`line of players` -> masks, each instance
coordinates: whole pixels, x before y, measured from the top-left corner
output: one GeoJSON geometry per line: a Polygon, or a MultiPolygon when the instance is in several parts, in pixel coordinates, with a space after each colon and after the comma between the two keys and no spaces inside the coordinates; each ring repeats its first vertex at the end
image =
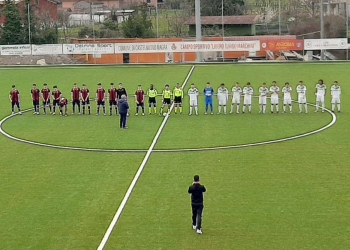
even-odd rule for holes
{"type": "MultiPolygon", "coordinates": [[[[60,115],[68,115],[67,109],[68,101],[58,88],[54,85],[52,93],[45,83],[41,92],[34,83],[31,93],[34,109],[34,114],[39,114],[39,103],[41,98],[42,100],[44,114],[46,114],[46,109],[49,108],[51,114],[55,114],[57,105],[60,108],[60,115]],[[53,100],[53,106],[51,106],[51,95],[53,100]]],[[[172,92],[168,83],[162,93],[162,105],[159,112],[161,116],[166,109],[169,115],[172,102],[175,108],[175,114],[182,113],[182,103],[184,96],[184,92],[178,82],[172,92]]],[[[254,91],[249,81],[243,89],[238,82],[232,89],[232,101],[230,114],[234,112],[234,107],[236,104],[236,113],[240,113],[241,98],[243,95],[243,102],[242,113],[246,113],[246,108],[251,113],[252,99],[254,91]]],[[[259,113],[266,113],[267,100],[269,95],[271,100],[271,112],[279,112],[279,98],[280,88],[274,80],[269,89],[264,82],[259,89],[259,113]]],[[[84,83],[81,90],[75,82],[71,91],[72,109],[74,115],[77,107],[79,115],[81,112],[81,102],[84,115],[86,113],[91,114],[90,100],[90,91],[84,83]]],[[[136,111],[137,116],[141,108],[142,115],[145,115],[145,95],[148,94],[149,114],[157,113],[157,100],[158,93],[152,83],[146,94],[140,85],[135,93],[136,111]]],[[[121,83],[117,89],[112,82],[109,90],[108,88],[108,95],[110,111],[111,116],[114,109],[117,116],[118,114],[118,100],[123,95],[127,95],[126,90],[121,83]]],[[[222,108],[225,115],[227,112],[227,105],[229,102],[229,92],[225,84],[221,84],[217,92],[218,106],[218,114],[221,114],[222,108]]],[[[298,96],[299,114],[303,112],[308,113],[306,95],[307,88],[301,80],[295,89],[298,96]]],[[[324,113],[325,99],[327,88],[322,79],[316,85],[316,113],[320,108],[324,113]]],[[[194,113],[198,116],[198,102],[199,90],[192,84],[187,93],[189,97],[190,107],[190,116],[194,113]]],[[[99,82],[96,93],[97,111],[96,115],[100,115],[101,107],[105,116],[106,114],[106,108],[105,104],[106,92],[101,83],[99,82]]],[[[286,112],[287,106],[292,114],[292,88],[287,81],[282,89],[283,97],[283,112],[286,112]]],[[[205,114],[207,114],[210,108],[211,114],[213,114],[213,102],[214,90],[208,82],[203,92],[205,97],[205,114]]],[[[332,107],[333,113],[337,104],[338,113],[340,110],[340,104],[341,88],[336,80],[331,87],[332,107]]],[[[20,93],[13,85],[9,96],[12,104],[12,114],[13,112],[16,105],[20,115],[20,93]]]]}
{"type": "MultiPolygon", "coordinates": [[[[48,108],[51,115],[56,115],[56,108],[58,108],[61,116],[68,116],[68,100],[63,95],[57,86],[53,86],[53,91],[51,91],[45,82],[41,91],[40,91],[35,83],[31,90],[31,98],[33,103],[34,113],[32,114],[39,115],[40,113],[40,100],[42,100],[43,112],[46,115],[48,108]],[[51,106],[51,98],[53,102],[51,106]]],[[[72,114],[76,114],[76,109],[80,115],[81,113],[81,106],[82,108],[82,113],[91,114],[90,98],[90,92],[86,85],[83,83],[81,90],[75,82],[71,91],[72,114]]],[[[108,89],[110,109],[110,114],[111,116],[114,108],[117,115],[118,113],[118,109],[117,100],[121,98],[122,95],[127,95],[126,89],[120,83],[118,90],[112,82],[110,87],[112,88],[108,89]]],[[[106,98],[106,92],[101,83],[99,83],[96,92],[97,112],[96,116],[100,114],[102,108],[105,116],[106,114],[105,100],[106,98]]],[[[20,103],[20,94],[15,85],[13,85],[9,96],[12,107],[12,113],[13,115],[16,106],[20,115],[21,114],[20,103]]]]}
{"type": "MultiPolygon", "coordinates": [[[[271,109],[271,113],[275,112],[279,113],[279,103],[280,99],[279,96],[281,91],[283,95],[283,114],[287,109],[287,105],[289,108],[289,112],[292,113],[292,95],[293,89],[287,81],[281,90],[276,81],[273,81],[271,86],[267,87],[267,83],[263,83],[261,87],[259,87],[259,113],[266,113],[267,100],[270,95],[271,109]]],[[[252,99],[254,95],[254,90],[249,81],[243,89],[238,82],[232,89],[232,101],[230,113],[234,113],[234,106],[236,106],[236,113],[240,113],[240,106],[242,97],[243,95],[243,102],[242,113],[248,112],[251,113],[252,109],[252,99]]],[[[320,108],[323,113],[325,110],[325,99],[327,87],[321,78],[315,86],[316,104],[315,112],[319,111],[320,108]]],[[[296,88],[298,99],[297,101],[299,105],[299,113],[303,112],[308,113],[307,98],[307,89],[303,81],[300,81],[296,88]]],[[[229,102],[229,91],[222,82],[217,92],[218,106],[218,114],[221,114],[222,108],[225,115],[226,114],[227,105],[229,102]]],[[[341,88],[338,82],[336,80],[331,87],[331,98],[332,110],[334,113],[336,105],[339,113],[340,111],[341,88]]],[[[205,114],[208,114],[208,107],[210,107],[211,114],[213,114],[213,99],[214,91],[208,82],[204,90],[205,100],[205,114]]],[[[191,87],[189,91],[190,101],[190,116],[192,111],[193,103],[197,106],[197,100],[190,95],[191,87]]]]}

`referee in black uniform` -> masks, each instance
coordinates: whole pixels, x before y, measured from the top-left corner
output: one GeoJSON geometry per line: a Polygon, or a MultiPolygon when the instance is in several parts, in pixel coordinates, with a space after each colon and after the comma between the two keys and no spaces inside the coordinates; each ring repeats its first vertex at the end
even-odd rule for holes
{"type": "MultiPolygon", "coordinates": [[[[117,99],[120,100],[124,94],[127,98],[128,97],[126,89],[124,88],[122,83],[119,83],[119,88],[116,90],[117,94],[117,99]]],[[[127,116],[129,116],[129,112],[128,111],[127,116]]]]}
{"type": "Polygon", "coordinates": [[[124,95],[127,97],[128,96],[127,93],[126,89],[124,88],[122,83],[119,83],[119,88],[115,91],[117,91],[117,98],[120,99],[121,99],[121,96],[124,95]]]}
{"type": "Polygon", "coordinates": [[[200,183],[199,177],[200,176],[196,175],[194,177],[194,181],[188,190],[188,193],[191,194],[192,217],[192,228],[197,231],[195,232],[198,234],[202,234],[202,214],[204,206],[203,201],[203,193],[207,192],[206,191],[206,188],[202,185],[200,183]]]}

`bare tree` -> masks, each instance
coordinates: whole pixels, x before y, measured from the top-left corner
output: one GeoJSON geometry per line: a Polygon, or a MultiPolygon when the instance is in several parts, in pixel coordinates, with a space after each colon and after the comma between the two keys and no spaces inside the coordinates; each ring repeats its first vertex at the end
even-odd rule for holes
{"type": "Polygon", "coordinates": [[[277,13],[275,7],[274,1],[272,0],[255,0],[254,2],[250,2],[247,8],[250,13],[250,14],[254,14],[259,15],[259,22],[266,23],[270,22],[276,15],[277,13]]]}
{"type": "MultiPolygon", "coordinates": [[[[313,18],[309,18],[302,21],[298,23],[293,24],[290,30],[291,34],[298,35],[308,39],[314,38],[316,39],[320,38],[320,22],[318,17],[313,18]]],[[[325,16],[324,20],[325,36],[327,38],[331,38],[346,37],[346,28],[345,21],[344,17],[332,15],[328,16],[325,16]]]]}
{"type": "Polygon", "coordinates": [[[66,43],[67,41],[67,39],[72,35],[71,33],[69,21],[70,21],[69,16],[70,18],[71,12],[67,11],[62,11],[58,13],[58,23],[57,25],[61,31],[61,34],[64,36],[60,38],[63,39],[66,43]]]}
{"type": "Polygon", "coordinates": [[[176,37],[180,37],[184,35],[184,31],[185,23],[191,16],[193,12],[193,5],[187,0],[167,0],[165,4],[165,8],[168,12],[169,18],[167,18],[168,26],[170,31],[173,31],[176,37]]]}

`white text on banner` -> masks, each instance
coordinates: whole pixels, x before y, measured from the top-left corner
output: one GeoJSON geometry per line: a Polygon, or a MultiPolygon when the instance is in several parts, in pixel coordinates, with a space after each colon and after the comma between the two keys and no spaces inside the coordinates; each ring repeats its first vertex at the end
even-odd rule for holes
{"type": "Polygon", "coordinates": [[[80,43],[78,44],[63,44],[63,54],[114,54],[115,49],[114,48],[114,43],[106,43],[86,44],[80,43]]]}
{"type": "Polygon", "coordinates": [[[174,52],[202,52],[225,51],[250,51],[254,52],[260,50],[260,41],[259,40],[255,41],[223,41],[193,42],[164,42],[154,43],[156,42],[148,43],[115,43],[115,53],[151,53],[174,52]]]}
{"type": "Polygon", "coordinates": [[[304,50],[323,50],[342,49],[346,49],[348,43],[346,38],[336,38],[334,39],[305,39],[304,42],[304,50]]]}
{"type": "Polygon", "coordinates": [[[46,44],[42,45],[32,45],[32,55],[60,55],[63,53],[62,44],[46,44]]]}
{"type": "Polygon", "coordinates": [[[31,45],[26,44],[24,45],[1,45],[0,48],[0,54],[3,55],[31,55],[31,45]]]}

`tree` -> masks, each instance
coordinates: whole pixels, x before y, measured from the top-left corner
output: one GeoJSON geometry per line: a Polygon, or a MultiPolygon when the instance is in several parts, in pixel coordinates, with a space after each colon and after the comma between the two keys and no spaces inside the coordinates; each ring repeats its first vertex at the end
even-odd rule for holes
{"type": "Polygon", "coordinates": [[[23,36],[20,13],[18,7],[13,1],[9,0],[5,0],[5,4],[4,11],[5,21],[4,26],[2,29],[1,43],[4,44],[19,44],[23,43],[23,36]]]}
{"type": "Polygon", "coordinates": [[[124,37],[131,38],[147,38],[154,37],[154,34],[152,30],[152,23],[150,19],[148,17],[148,8],[147,4],[142,4],[136,8],[136,12],[135,14],[130,16],[127,20],[123,22],[121,28],[124,35],[124,37]]]}
{"type": "MultiPolygon", "coordinates": [[[[320,22],[319,17],[316,18],[309,18],[302,21],[298,23],[293,24],[290,31],[291,34],[302,36],[305,38],[313,39],[311,38],[320,39],[320,22]]],[[[333,38],[346,37],[346,22],[344,18],[345,17],[331,15],[324,17],[324,32],[325,38],[333,38]]]]}
{"type": "Polygon", "coordinates": [[[100,29],[100,38],[108,38],[119,37],[120,35],[119,27],[117,23],[114,21],[110,19],[104,21],[102,26],[100,29]]]}
{"type": "Polygon", "coordinates": [[[69,11],[59,11],[58,14],[58,20],[57,25],[61,30],[61,39],[63,39],[67,44],[69,36],[72,36],[72,33],[70,27],[70,19],[71,11],[67,10],[69,11]]]}
{"type": "Polygon", "coordinates": [[[52,44],[58,42],[58,32],[57,23],[54,23],[50,16],[49,12],[44,10],[37,11],[35,4],[33,4],[31,0],[26,0],[25,5],[23,17],[23,25],[24,39],[25,43],[34,44],[52,44]],[[29,35],[30,31],[30,36],[29,35]]]}
{"type": "Polygon", "coordinates": [[[113,20],[107,19],[109,20],[104,21],[101,28],[95,29],[94,29],[90,26],[86,26],[81,28],[78,33],[78,37],[81,38],[111,38],[120,37],[120,33],[119,28],[117,22],[116,24],[113,20]]]}
{"type": "Polygon", "coordinates": [[[85,26],[79,30],[78,35],[79,38],[99,38],[99,31],[97,30],[95,30],[91,27],[85,26]]]}
{"type": "Polygon", "coordinates": [[[168,18],[167,18],[169,30],[174,32],[175,37],[181,37],[183,34],[184,25],[187,20],[191,17],[193,11],[192,4],[190,4],[188,0],[167,0],[165,3],[165,7],[168,11],[170,17],[168,18]]]}
{"type": "Polygon", "coordinates": [[[222,14],[222,1],[224,5],[223,8],[223,12],[224,16],[240,15],[244,15],[245,13],[245,1],[243,0],[223,0],[225,1],[219,0],[201,0],[201,15],[204,16],[221,16],[222,14]]]}

